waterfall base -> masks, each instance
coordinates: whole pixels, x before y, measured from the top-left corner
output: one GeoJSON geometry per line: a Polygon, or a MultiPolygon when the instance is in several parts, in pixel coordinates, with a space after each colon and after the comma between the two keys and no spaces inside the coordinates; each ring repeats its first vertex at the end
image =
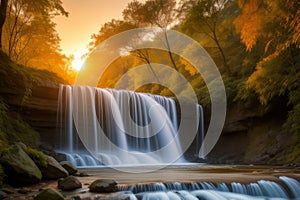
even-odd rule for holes
{"type": "Polygon", "coordinates": [[[93,180],[100,179],[115,179],[118,183],[118,192],[109,194],[97,194],[89,193],[87,186],[78,192],[81,198],[94,199],[132,199],[130,200],[140,199],[171,200],[176,199],[227,200],[255,200],[259,199],[264,200],[268,199],[275,200],[286,200],[291,199],[298,200],[300,197],[300,174],[293,169],[270,166],[211,166],[206,165],[202,166],[173,166],[150,173],[130,174],[108,168],[94,169],[88,169],[83,171],[93,175],[91,177],[81,178],[83,185],[89,185],[93,180]]]}

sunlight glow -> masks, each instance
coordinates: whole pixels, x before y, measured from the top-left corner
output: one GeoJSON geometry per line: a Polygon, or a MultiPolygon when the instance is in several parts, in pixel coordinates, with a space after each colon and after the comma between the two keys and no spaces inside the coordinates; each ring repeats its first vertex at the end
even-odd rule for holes
{"type": "Polygon", "coordinates": [[[72,68],[73,68],[78,71],[81,69],[85,61],[86,60],[84,60],[80,58],[75,57],[73,61],[72,62],[72,68]]]}

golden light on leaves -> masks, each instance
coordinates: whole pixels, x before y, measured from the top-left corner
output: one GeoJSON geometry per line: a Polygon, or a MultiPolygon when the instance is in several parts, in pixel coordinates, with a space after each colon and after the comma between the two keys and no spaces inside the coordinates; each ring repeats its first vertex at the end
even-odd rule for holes
{"type": "Polygon", "coordinates": [[[257,0],[250,0],[249,2],[245,3],[246,2],[241,3],[240,1],[239,5],[243,10],[243,11],[242,15],[238,16],[234,21],[237,30],[241,35],[241,39],[242,41],[246,46],[247,49],[249,52],[256,43],[257,39],[263,31],[261,30],[263,29],[262,22],[262,17],[263,13],[261,9],[259,9],[260,7],[261,1],[257,0]]]}

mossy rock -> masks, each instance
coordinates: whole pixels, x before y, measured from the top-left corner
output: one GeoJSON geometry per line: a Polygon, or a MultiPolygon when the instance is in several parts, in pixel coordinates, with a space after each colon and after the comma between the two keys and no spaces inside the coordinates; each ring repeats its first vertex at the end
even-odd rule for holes
{"type": "Polygon", "coordinates": [[[51,188],[47,188],[49,189],[42,190],[38,195],[34,197],[34,200],[64,200],[64,196],[56,190],[51,188]]]}
{"type": "Polygon", "coordinates": [[[45,168],[47,167],[48,161],[48,157],[42,152],[35,149],[30,148],[26,148],[25,152],[29,155],[29,156],[35,163],[40,169],[45,168]]]}
{"type": "Polygon", "coordinates": [[[7,176],[7,181],[12,184],[15,185],[22,185],[38,183],[41,180],[42,176],[41,172],[34,162],[25,152],[19,145],[14,145],[10,147],[3,151],[0,161],[4,169],[4,171],[7,176]]]}

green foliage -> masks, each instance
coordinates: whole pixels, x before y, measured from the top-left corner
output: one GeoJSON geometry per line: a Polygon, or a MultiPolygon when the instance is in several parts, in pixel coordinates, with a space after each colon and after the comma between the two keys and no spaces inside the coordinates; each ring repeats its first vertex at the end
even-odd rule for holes
{"type": "Polygon", "coordinates": [[[48,162],[47,160],[48,160],[47,156],[42,152],[39,151],[35,149],[29,148],[28,149],[27,147],[26,152],[29,156],[40,169],[43,168],[45,168],[47,166],[48,162]]]}
{"type": "Polygon", "coordinates": [[[22,142],[30,146],[38,146],[39,142],[39,134],[34,130],[25,122],[22,120],[18,114],[14,114],[14,116],[11,116],[8,112],[8,107],[1,99],[0,101],[0,150],[6,147],[10,144],[17,142],[22,142]]]}

